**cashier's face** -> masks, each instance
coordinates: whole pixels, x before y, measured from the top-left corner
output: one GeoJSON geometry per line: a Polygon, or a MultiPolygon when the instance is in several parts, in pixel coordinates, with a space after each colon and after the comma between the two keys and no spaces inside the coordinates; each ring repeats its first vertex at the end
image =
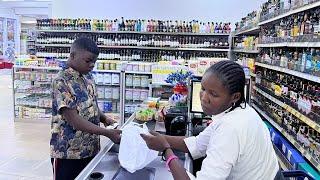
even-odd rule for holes
{"type": "Polygon", "coordinates": [[[203,110],[206,115],[215,115],[220,113],[226,110],[230,107],[232,106],[233,100],[232,102],[232,97],[229,93],[228,89],[224,86],[218,77],[214,74],[209,72],[210,73],[205,73],[202,79],[201,84],[200,99],[201,97],[201,105],[203,110]]]}
{"type": "Polygon", "coordinates": [[[94,66],[98,56],[88,51],[83,50],[79,51],[81,50],[74,52],[71,53],[70,58],[72,58],[72,64],[73,68],[82,74],[87,74],[93,70],[94,66]]]}

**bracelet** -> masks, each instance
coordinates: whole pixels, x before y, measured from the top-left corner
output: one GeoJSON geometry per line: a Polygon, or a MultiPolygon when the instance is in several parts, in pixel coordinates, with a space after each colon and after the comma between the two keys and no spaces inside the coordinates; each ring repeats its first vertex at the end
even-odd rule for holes
{"type": "Polygon", "coordinates": [[[177,159],[178,159],[178,157],[174,155],[173,155],[169,156],[169,157],[166,162],[166,166],[168,170],[169,171],[170,171],[170,167],[169,166],[172,160],[177,159]]]}
{"type": "Polygon", "coordinates": [[[162,152],[162,160],[165,161],[166,161],[165,156],[166,151],[169,149],[171,149],[171,147],[169,147],[165,148],[162,152]]]}

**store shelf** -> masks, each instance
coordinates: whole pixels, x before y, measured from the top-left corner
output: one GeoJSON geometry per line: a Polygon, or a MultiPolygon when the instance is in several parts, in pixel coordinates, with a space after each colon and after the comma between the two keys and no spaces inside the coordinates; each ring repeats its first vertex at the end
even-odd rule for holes
{"type": "Polygon", "coordinates": [[[284,42],[280,43],[269,43],[263,44],[259,44],[256,46],[262,48],[273,47],[312,47],[317,48],[315,47],[320,47],[320,42],[284,42]]]}
{"type": "Polygon", "coordinates": [[[125,71],[126,74],[137,74],[148,75],[152,75],[152,72],[147,72],[133,71],[125,71]]]}
{"type": "Polygon", "coordinates": [[[213,48],[181,48],[163,47],[155,47],[137,46],[108,46],[100,45],[97,47],[104,48],[108,48],[125,49],[138,49],[155,50],[165,50],[182,51],[199,51],[216,52],[228,52],[229,50],[230,49],[213,48]]]}
{"type": "MultiPolygon", "coordinates": [[[[212,48],[181,48],[163,47],[156,47],[138,46],[114,46],[98,45],[98,47],[102,48],[106,48],[123,49],[138,49],[155,50],[164,50],[189,51],[199,51],[216,52],[228,52],[229,50],[230,49],[212,48]]],[[[71,47],[71,44],[36,44],[36,46],[45,47],[71,47]]]]}
{"type": "Polygon", "coordinates": [[[175,86],[171,84],[172,83],[160,82],[152,82],[152,86],[173,86],[171,87],[175,86]]]}
{"type": "Polygon", "coordinates": [[[282,102],[270,95],[266,93],[257,87],[255,86],[253,86],[253,89],[260,93],[262,95],[267,98],[273,102],[277,104],[288,111],[290,113],[297,117],[300,120],[315,130],[320,133],[320,125],[316,123],[312,120],[296,110],[288,105],[282,102]]]}
{"type": "Polygon", "coordinates": [[[26,94],[39,95],[50,95],[52,94],[47,92],[46,94],[45,92],[41,93],[37,92],[38,93],[32,92],[27,92],[17,91],[14,93],[19,94],[26,94]]]}
{"type": "Polygon", "coordinates": [[[316,167],[319,172],[320,170],[320,163],[319,163],[313,158],[309,152],[299,145],[299,143],[290,135],[282,128],[275,122],[274,122],[272,118],[267,115],[267,114],[254,104],[252,104],[252,107],[260,114],[274,127],[292,144],[293,144],[298,151],[316,167]]]}
{"type": "Polygon", "coordinates": [[[235,33],[235,36],[242,35],[252,35],[259,34],[260,30],[259,26],[258,26],[245,30],[238,32],[235,33]]]}
{"type": "Polygon", "coordinates": [[[93,70],[93,72],[97,72],[100,73],[98,72],[103,73],[121,73],[121,71],[119,70],[93,70]]]}
{"type": "Polygon", "coordinates": [[[42,47],[71,47],[71,44],[35,44],[35,46],[42,47]]]}
{"type": "Polygon", "coordinates": [[[14,106],[26,107],[38,109],[53,109],[50,107],[45,107],[33,105],[27,105],[21,104],[17,104],[14,106]]]}
{"type": "Polygon", "coordinates": [[[14,65],[14,68],[21,68],[36,69],[51,70],[60,70],[63,68],[59,67],[48,67],[34,66],[30,66],[18,65],[14,65]]]}
{"type": "Polygon", "coordinates": [[[270,69],[281,72],[295,76],[301,78],[311,81],[315,82],[320,83],[320,77],[315,76],[300,72],[296,71],[281,67],[265,64],[257,62],[255,62],[255,65],[269,69],[270,69]]]}
{"type": "Polygon", "coordinates": [[[307,5],[301,7],[290,11],[275,17],[261,22],[257,24],[260,26],[274,21],[275,21],[288,16],[301,12],[306,11],[313,8],[320,6],[320,1],[307,5]]]}
{"type": "Polygon", "coordinates": [[[16,122],[31,123],[36,124],[34,123],[38,124],[40,123],[49,124],[51,123],[52,117],[35,118],[29,118],[31,117],[25,118],[15,117],[14,120],[16,122]]]}
{"type": "Polygon", "coordinates": [[[253,50],[239,49],[233,49],[232,51],[234,52],[241,53],[256,54],[257,54],[261,51],[257,50],[253,50]]]}
{"type": "Polygon", "coordinates": [[[121,85],[119,84],[94,84],[97,86],[112,86],[119,87],[121,85]]]}
{"type": "Polygon", "coordinates": [[[115,34],[142,34],[149,35],[147,34],[154,35],[178,35],[197,36],[228,36],[231,34],[219,33],[187,33],[169,32],[147,32],[129,31],[102,31],[84,30],[36,30],[39,32],[52,32],[71,33],[79,33],[83,32],[84,33],[96,33],[115,34]]]}

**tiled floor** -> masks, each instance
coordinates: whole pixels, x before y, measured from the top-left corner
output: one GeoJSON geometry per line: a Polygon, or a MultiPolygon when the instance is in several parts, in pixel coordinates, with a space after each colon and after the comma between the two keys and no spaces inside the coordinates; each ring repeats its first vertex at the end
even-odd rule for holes
{"type": "Polygon", "coordinates": [[[12,89],[8,88],[11,86],[11,78],[9,71],[5,72],[0,69],[0,180],[41,180],[52,179],[52,173],[49,155],[49,141],[50,123],[48,122],[35,123],[27,122],[13,122],[13,112],[12,89]]]}

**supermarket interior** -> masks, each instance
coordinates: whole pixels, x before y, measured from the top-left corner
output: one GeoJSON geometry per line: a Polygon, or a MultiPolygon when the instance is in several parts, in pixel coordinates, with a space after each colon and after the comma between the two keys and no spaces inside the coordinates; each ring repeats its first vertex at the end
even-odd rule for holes
{"type": "Polygon", "coordinates": [[[292,179],[305,180],[320,179],[320,0],[272,0],[244,1],[230,0],[221,1],[199,0],[134,0],[105,1],[101,0],[82,1],[72,0],[0,0],[0,180],[67,180],[71,179],[106,180],[172,180],[198,179],[205,180],[225,179],[254,180],[292,179]]]}

